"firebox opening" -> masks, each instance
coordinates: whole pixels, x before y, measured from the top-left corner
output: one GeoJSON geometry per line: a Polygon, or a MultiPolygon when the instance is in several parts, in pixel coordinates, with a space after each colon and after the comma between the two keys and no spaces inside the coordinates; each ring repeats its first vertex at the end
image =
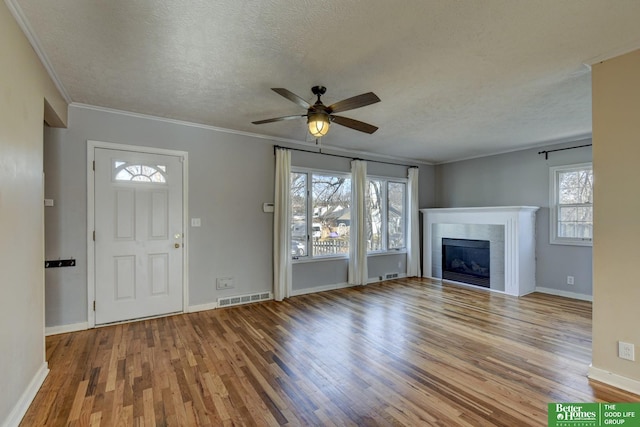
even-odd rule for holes
{"type": "Polygon", "coordinates": [[[442,238],[442,278],[455,281],[490,288],[490,242],[485,240],[476,240],[460,239],[442,238]]]}

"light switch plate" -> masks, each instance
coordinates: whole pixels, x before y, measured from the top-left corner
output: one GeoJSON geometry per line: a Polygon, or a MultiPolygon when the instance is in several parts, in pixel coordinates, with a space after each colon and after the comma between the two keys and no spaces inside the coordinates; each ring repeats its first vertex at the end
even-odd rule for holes
{"type": "Polygon", "coordinates": [[[225,277],[223,278],[217,278],[216,283],[216,288],[219,290],[229,289],[234,288],[234,281],[233,277],[225,277]]]}
{"type": "Polygon", "coordinates": [[[191,218],[191,226],[194,227],[201,227],[201,219],[199,218],[191,218]]]}

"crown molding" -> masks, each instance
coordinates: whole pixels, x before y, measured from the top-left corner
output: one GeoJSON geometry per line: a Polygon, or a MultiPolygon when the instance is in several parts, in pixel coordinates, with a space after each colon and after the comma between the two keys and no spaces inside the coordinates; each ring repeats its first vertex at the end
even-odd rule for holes
{"type": "MultiPolygon", "coordinates": [[[[422,159],[415,159],[397,156],[384,155],[371,152],[347,149],[330,145],[323,144],[319,148],[355,157],[361,156],[371,159],[391,160],[414,165],[434,166],[488,157],[564,143],[574,142],[591,138],[592,134],[588,132],[572,136],[544,141],[515,148],[481,155],[438,162],[434,162],[422,159]]],[[[312,142],[284,138],[208,125],[199,123],[144,114],[94,105],[73,102],[68,106],[76,108],[116,114],[136,118],[150,120],[213,131],[265,140],[271,142],[279,142],[303,147],[307,149],[317,147],[312,142]]]]}
{"type": "Polygon", "coordinates": [[[494,156],[532,149],[545,147],[553,145],[574,142],[580,141],[592,138],[592,132],[577,134],[576,135],[562,138],[548,140],[501,151],[469,157],[450,160],[434,163],[434,165],[441,165],[458,162],[494,156]]]}
{"type": "Polygon", "coordinates": [[[4,0],[10,12],[27,38],[32,47],[58,90],[67,103],[70,104],[72,100],[56,73],[47,56],[44,52],[38,39],[31,27],[23,11],[17,3],[17,0],[4,0]]]}
{"type": "MultiPolygon", "coordinates": [[[[308,149],[316,146],[308,141],[303,141],[266,135],[262,134],[236,130],[181,120],[161,117],[147,114],[132,112],[87,104],[73,102],[68,106],[75,108],[110,113],[136,118],[150,120],[179,125],[236,135],[276,142],[298,145],[308,149]]],[[[320,148],[324,149],[347,154],[354,157],[365,156],[374,159],[382,159],[398,161],[415,165],[426,165],[431,166],[434,164],[427,161],[386,155],[363,151],[351,150],[330,145],[322,144],[320,148]]]]}

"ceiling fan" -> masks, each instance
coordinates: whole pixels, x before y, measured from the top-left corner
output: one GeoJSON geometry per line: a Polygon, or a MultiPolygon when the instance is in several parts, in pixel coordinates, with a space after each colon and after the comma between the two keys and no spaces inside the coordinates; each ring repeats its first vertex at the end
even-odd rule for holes
{"type": "Polygon", "coordinates": [[[321,96],[327,92],[325,86],[315,86],[311,89],[313,94],[317,96],[317,101],[312,105],[302,98],[295,94],[284,88],[272,88],[273,91],[306,109],[308,113],[299,115],[293,115],[251,122],[254,124],[261,124],[293,119],[303,117],[307,117],[309,132],[316,137],[321,137],[327,134],[331,122],[359,131],[372,134],[379,128],[370,124],[350,118],[334,115],[337,113],[362,107],[381,101],[373,92],[366,93],[343,100],[327,106],[322,103],[321,96]]]}

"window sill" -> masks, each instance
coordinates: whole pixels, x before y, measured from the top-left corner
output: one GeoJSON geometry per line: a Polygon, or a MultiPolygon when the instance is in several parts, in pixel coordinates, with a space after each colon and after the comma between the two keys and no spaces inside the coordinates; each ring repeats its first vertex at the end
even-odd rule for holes
{"type": "Polygon", "coordinates": [[[569,246],[573,246],[592,247],[593,245],[593,241],[591,240],[578,240],[558,239],[552,239],[551,241],[550,239],[550,244],[554,245],[569,246]]]}
{"type": "Polygon", "coordinates": [[[348,261],[348,256],[327,256],[325,257],[316,257],[312,258],[306,257],[301,257],[298,259],[292,259],[292,264],[301,264],[314,262],[335,261],[339,261],[341,260],[348,261]]]}
{"type": "MultiPolygon", "coordinates": [[[[338,261],[343,260],[348,261],[348,256],[329,256],[325,257],[314,257],[316,258],[301,257],[297,259],[292,259],[292,264],[300,264],[316,262],[333,261],[338,261]]],[[[368,253],[366,257],[373,257],[395,255],[407,254],[406,248],[401,250],[397,250],[377,252],[368,253]]]]}
{"type": "Polygon", "coordinates": [[[408,250],[404,249],[400,249],[402,250],[394,250],[375,252],[371,252],[367,254],[367,257],[371,257],[384,256],[393,255],[406,254],[408,250]]]}

